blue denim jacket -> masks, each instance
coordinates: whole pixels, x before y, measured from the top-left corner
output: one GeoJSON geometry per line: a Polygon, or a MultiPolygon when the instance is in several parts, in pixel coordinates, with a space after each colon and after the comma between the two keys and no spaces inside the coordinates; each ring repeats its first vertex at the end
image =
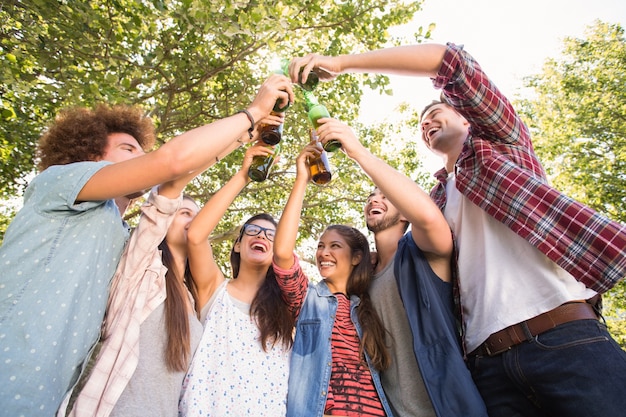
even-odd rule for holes
{"type": "MultiPolygon", "coordinates": [[[[296,324],[296,333],[291,356],[288,394],[287,403],[287,417],[319,417],[323,416],[332,367],[331,344],[331,335],[338,302],[323,280],[322,281],[316,284],[309,284],[307,294],[296,324]]],[[[366,359],[373,378],[374,385],[377,391],[387,416],[393,416],[382,388],[379,374],[372,366],[369,357],[366,353],[366,359]]],[[[359,336],[362,337],[362,330],[357,318],[356,308],[361,300],[355,296],[350,297],[350,315],[359,336]]]]}

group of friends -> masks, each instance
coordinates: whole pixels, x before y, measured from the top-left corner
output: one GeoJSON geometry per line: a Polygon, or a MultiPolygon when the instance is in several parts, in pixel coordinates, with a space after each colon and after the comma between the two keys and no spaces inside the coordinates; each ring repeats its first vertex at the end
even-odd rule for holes
{"type": "Polygon", "coordinates": [[[0,252],[0,395],[3,416],[326,416],[620,416],[625,408],[626,354],[609,334],[602,319],[599,299],[626,274],[626,228],[550,187],[532,145],[528,129],[508,101],[461,46],[435,43],[395,47],[339,56],[307,55],[290,61],[289,76],[274,74],[264,81],[250,105],[241,112],[181,134],[149,153],[156,139],[152,123],[138,107],[100,105],[94,109],[72,108],[60,113],[38,142],[39,174],[28,184],[23,206],[7,230],[0,252]],[[320,236],[315,257],[321,280],[313,284],[306,275],[295,252],[301,209],[310,178],[305,161],[321,151],[315,143],[308,143],[295,159],[296,179],[279,221],[266,213],[256,213],[243,224],[230,252],[231,277],[226,277],[213,256],[209,236],[249,180],[247,172],[253,158],[273,152],[258,141],[258,124],[281,124],[284,116],[271,113],[275,102],[294,102],[293,82],[305,81],[312,70],[325,82],[350,71],[430,77],[442,98],[421,111],[422,140],[445,164],[436,174],[439,184],[429,193],[364,147],[348,124],[332,118],[320,119],[319,141],[339,140],[346,155],[361,167],[375,185],[364,206],[364,221],[374,237],[375,251],[357,228],[330,224],[320,236]],[[202,206],[182,193],[188,182],[234,150],[248,144],[241,168],[202,206]],[[151,188],[133,233],[121,218],[131,201],[151,188]]]}

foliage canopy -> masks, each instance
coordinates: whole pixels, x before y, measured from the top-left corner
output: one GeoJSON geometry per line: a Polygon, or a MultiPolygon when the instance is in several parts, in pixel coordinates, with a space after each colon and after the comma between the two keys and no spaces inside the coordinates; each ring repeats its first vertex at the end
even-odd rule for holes
{"type": "MultiPolygon", "coordinates": [[[[265,77],[274,70],[273,62],[282,57],[300,56],[310,52],[333,55],[363,51],[401,42],[388,36],[387,28],[408,22],[422,4],[418,1],[359,0],[340,2],[329,0],[282,0],[274,2],[239,0],[210,1],[198,0],[102,0],[87,1],[10,0],[0,7],[3,24],[0,34],[0,197],[5,199],[20,195],[34,169],[33,156],[37,139],[60,108],[73,105],[92,106],[98,102],[138,104],[155,120],[160,143],[187,130],[232,114],[248,105],[265,77]]],[[[249,185],[240,195],[224,218],[214,236],[215,252],[225,259],[237,227],[248,216],[263,211],[278,217],[286,200],[295,172],[293,160],[308,137],[307,122],[302,99],[287,111],[281,161],[267,182],[249,185]]],[[[323,188],[310,186],[302,216],[301,240],[317,236],[328,223],[361,223],[361,206],[370,187],[368,180],[351,160],[342,154],[333,156],[334,178],[331,186],[323,188]]],[[[388,92],[388,78],[377,75],[343,75],[333,82],[321,84],[317,89],[317,95],[335,117],[351,121],[356,119],[364,86],[388,92]]],[[[200,202],[206,201],[240,166],[243,151],[236,151],[191,183],[187,191],[200,202]]],[[[355,129],[374,152],[381,151],[385,140],[395,133],[390,125],[366,129],[354,123],[355,129]]],[[[417,173],[418,163],[402,157],[411,155],[415,148],[410,147],[388,161],[410,173],[417,173]]],[[[416,27],[413,42],[419,42],[429,37],[432,25],[426,28],[416,27]]],[[[6,227],[7,215],[0,224],[6,227]]]]}

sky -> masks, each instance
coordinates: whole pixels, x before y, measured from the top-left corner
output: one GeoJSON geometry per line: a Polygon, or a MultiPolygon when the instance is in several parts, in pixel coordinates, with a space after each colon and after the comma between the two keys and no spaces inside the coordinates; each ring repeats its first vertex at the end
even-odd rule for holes
{"type": "MultiPolygon", "coordinates": [[[[392,35],[403,33],[411,34],[420,25],[426,27],[431,23],[437,24],[431,36],[431,42],[463,44],[465,49],[478,61],[485,72],[508,98],[512,100],[523,94],[523,77],[539,73],[545,60],[559,57],[564,37],[584,37],[585,29],[597,19],[610,23],[618,23],[626,29],[626,0],[529,0],[512,2],[499,0],[425,0],[421,11],[417,12],[412,23],[401,27],[389,29],[392,35]]],[[[401,102],[408,102],[418,110],[439,95],[428,78],[393,76],[390,83],[394,93],[393,97],[380,96],[376,93],[365,93],[359,120],[374,122],[389,119],[389,113],[381,112],[380,109],[392,109],[401,102]]],[[[440,163],[434,155],[425,157],[426,168],[431,172],[439,168],[440,163]]]]}

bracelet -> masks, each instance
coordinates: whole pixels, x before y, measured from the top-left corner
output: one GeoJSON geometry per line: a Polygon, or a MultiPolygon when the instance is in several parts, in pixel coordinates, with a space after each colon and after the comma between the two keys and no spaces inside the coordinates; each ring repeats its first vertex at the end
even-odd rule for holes
{"type": "Polygon", "coordinates": [[[250,122],[251,125],[249,129],[248,128],[248,133],[251,141],[253,138],[253,131],[255,126],[255,122],[252,116],[248,110],[244,109],[239,111],[238,110],[237,114],[242,113],[244,113],[247,117],[250,122]]]}

